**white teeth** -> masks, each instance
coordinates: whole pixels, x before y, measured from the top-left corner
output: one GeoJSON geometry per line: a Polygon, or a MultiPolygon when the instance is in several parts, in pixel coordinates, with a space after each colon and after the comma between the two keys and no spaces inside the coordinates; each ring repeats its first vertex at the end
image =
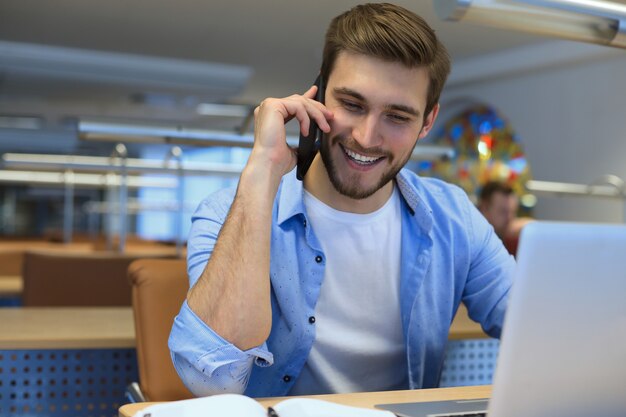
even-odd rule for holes
{"type": "Polygon", "coordinates": [[[382,157],[370,157],[356,153],[350,150],[344,148],[345,151],[347,155],[358,162],[363,163],[372,163],[376,161],[382,157]]]}

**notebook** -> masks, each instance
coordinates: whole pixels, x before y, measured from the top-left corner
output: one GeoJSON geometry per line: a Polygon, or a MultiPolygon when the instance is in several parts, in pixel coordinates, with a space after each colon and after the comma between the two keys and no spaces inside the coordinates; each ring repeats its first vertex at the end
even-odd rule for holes
{"type": "Polygon", "coordinates": [[[388,411],[368,409],[338,404],[323,400],[307,398],[293,398],[280,401],[272,407],[266,408],[253,398],[238,394],[220,394],[211,396],[171,402],[156,403],[140,410],[132,417],[395,417],[388,411]]]}
{"type": "Polygon", "coordinates": [[[418,417],[481,415],[486,411],[489,417],[578,417],[586,416],[626,417],[626,225],[616,225],[544,222],[532,222],[523,229],[518,250],[518,265],[503,329],[491,400],[480,402],[448,401],[433,403],[387,404],[376,407],[394,412],[397,416],[418,417]]]}

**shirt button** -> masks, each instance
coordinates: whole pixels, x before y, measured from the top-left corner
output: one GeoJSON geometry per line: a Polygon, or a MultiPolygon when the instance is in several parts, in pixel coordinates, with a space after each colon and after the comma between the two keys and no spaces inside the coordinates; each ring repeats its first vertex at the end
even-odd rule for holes
{"type": "Polygon", "coordinates": [[[306,219],[303,219],[303,226],[306,227],[307,226],[307,222],[306,219]]]}
{"type": "Polygon", "coordinates": [[[317,319],[313,316],[310,316],[308,320],[310,324],[314,324],[316,320],[317,319]]]}
{"type": "Polygon", "coordinates": [[[291,377],[292,376],[286,375],[283,377],[283,381],[287,383],[291,381],[291,377]]]}
{"type": "Polygon", "coordinates": [[[320,255],[316,256],[315,260],[317,263],[321,263],[323,259],[322,256],[318,256],[320,255]]]}

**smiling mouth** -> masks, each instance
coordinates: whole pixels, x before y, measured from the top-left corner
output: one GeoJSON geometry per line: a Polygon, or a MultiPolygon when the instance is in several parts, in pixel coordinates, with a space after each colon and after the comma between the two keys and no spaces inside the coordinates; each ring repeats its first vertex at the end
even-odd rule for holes
{"type": "Polygon", "coordinates": [[[345,155],[352,161],[357,164],[364,166],[372,165],[378,162],[384,158],[383,156],[375,157],[368,156],[360,154],[345,148],[345,147],[341,146],[342,150],[343,150],[345,155]]]}

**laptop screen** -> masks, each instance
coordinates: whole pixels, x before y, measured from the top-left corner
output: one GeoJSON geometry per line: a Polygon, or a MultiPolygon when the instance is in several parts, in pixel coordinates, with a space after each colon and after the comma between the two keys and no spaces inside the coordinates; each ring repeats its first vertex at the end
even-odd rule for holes
{"type": "MultiPolygon", "coordinates": [[[[585,416],[626,417],[626,226],[594,224],[543,222],[532,222],[523,229],[517,255],[518,265],[505,320],[492,395],[488,410],[488,417],[580,417],[585,416]]],[[[480,412],[481,404],[446,401],[442,402],[378,405],[379,408],[390,410],[401,416],[419,417],[466,414],[480,412]]]]}
{"type": "Polygon", "coordinates": [[[518,252],[518,266],[505,321],[489,413],[492,417],[612,415],[618,412],[626,416],[626,225],[534,222],[523,229],[518,252]]]}

